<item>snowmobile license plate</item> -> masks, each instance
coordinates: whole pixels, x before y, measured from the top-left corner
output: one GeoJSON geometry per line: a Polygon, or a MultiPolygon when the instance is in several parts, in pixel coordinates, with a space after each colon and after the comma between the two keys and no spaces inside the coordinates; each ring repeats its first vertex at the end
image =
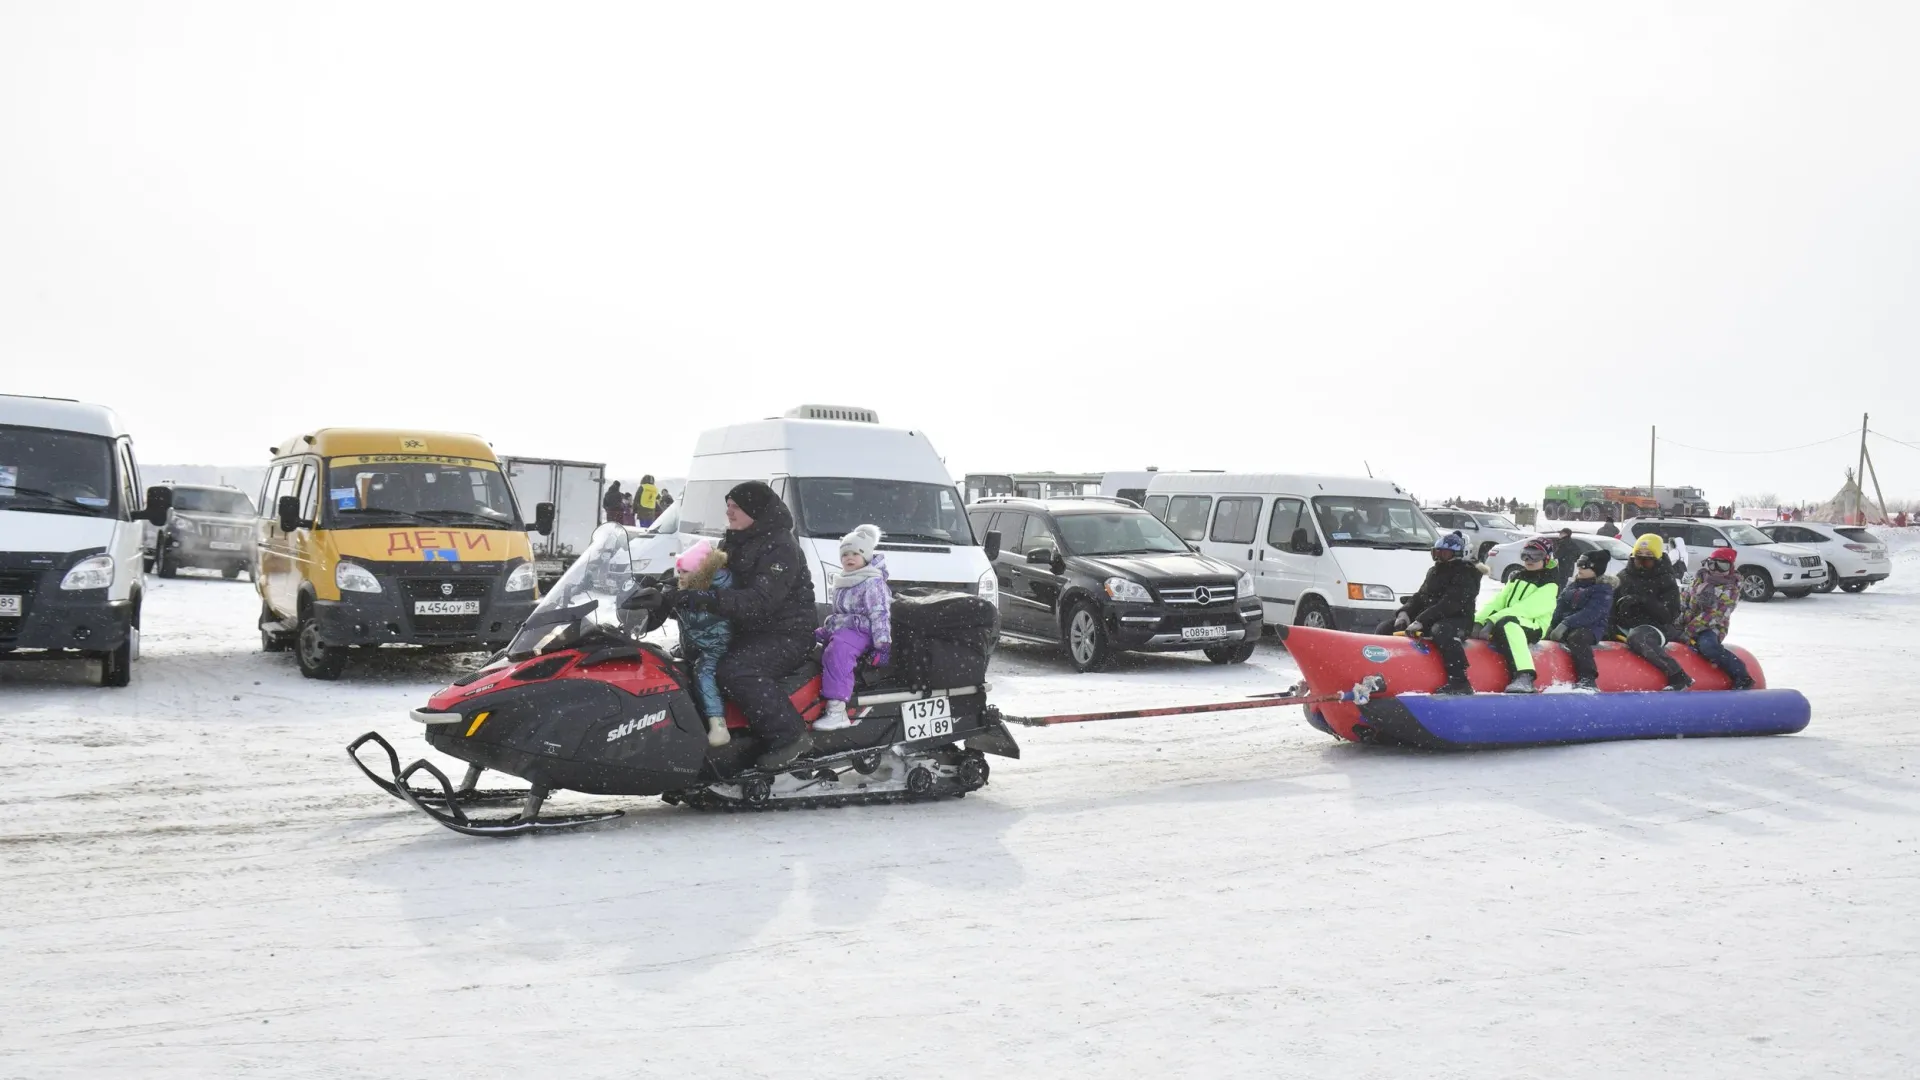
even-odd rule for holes
{"type": "Polygon", "coordinates": [[[904,740],[909,741],[951,735],[953,731],[950,703],[945,697],[905,702],[902,706],[902,717],[904,729],[904,740]]]}
{"type": "Polygon", "coordinates": [[[18,595],[5,595],[0,597],[0,616],[7,616],[16,617],[22,615],[22,597],[18,595]]]}
{"type": "Polygon", "coordinates": [[[1182,627],[1182,639],[1190,641],[1202,641],[1223,639],[1227,633],[1227,628],[1219,626],[1182,627]]]}
{"type": "Polygon", "coordinates": [[[230,541],[210,541],[209,546],[212,550],[225,551],[237,551],[241,550],[241,543],[230,541]]]}
{"type": "Polygon", "coordinates": [[[469,600],[465,601],[415,601],[414,614],[425,616],[475,615],[480,614],[480,605],[478,600],[469,600]]]}

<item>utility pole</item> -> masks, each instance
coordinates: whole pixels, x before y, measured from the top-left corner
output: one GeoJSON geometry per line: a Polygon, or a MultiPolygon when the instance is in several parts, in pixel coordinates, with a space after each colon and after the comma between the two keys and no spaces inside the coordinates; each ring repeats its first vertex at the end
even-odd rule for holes
{"type": "Polygon", "coordinates": [[[1856,511],[1860,514],[1864,523],[1865,513],[1864,484],[1866,480],[1867,454],[1868,414],[1863,412],[1861,439],[1857,467],[1854,474],[1854,481],[1856,496],[1856,511]]]}

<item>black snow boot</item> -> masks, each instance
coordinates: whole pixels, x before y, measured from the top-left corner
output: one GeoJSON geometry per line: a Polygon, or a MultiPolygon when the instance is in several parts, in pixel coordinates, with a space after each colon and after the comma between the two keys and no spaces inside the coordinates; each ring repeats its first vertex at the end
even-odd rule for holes
{"type": "Polygon", "coordinates": [[[1592,676],[1582,676],[1575,681],[1574,686],[1576,690],[1584,692],[1598,692],[1597,679],[1592,676]]]}
{"type": "Polygon", "coordinates": [[[1469,681],[1463,677],[1455,677],[1449,679],[1443,686],[1435,692],[1435,696],[1470,696],[1475,693],[1469,681]]]}
{"type": "Polygon", "coordinates": [[[1535,692],[1535,671],[1522,671],[1515,676],[1506,687],[1504,692],[1510,694],[1530,694],[1535,692]]]}
{"type": "Polygon", "coordinates": [[[1662,688],[1667,691],[1685,691],[1692,687],[1694,680],[1682,671],[1676,670],[1669,675],[1667,687],[1662,688]]]}
{"type": "Polygon", "coordinates": [[[779,771],[785,769],[811,749],[812,739],[810,732],[803,731],[793,737],[773,745],[755,761],[756,768],[765,771],[779,771]]]}
{"type": "Polygon", "coordinates": [[[1753,689],[1755,684],[1753,679],[1749,676],[1743,676],[1732,681],[1731,690],[1740,691],[1753,689]]]}

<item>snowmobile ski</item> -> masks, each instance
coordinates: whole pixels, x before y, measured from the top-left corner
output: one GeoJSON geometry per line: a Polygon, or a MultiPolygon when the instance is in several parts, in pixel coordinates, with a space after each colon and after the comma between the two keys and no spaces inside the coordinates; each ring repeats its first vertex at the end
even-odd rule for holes
{"type": "Polygon", "coordinates": [[[402,792],[399,780],[401,767],[395,750],[378,732],[368,731],[348,745],[349,756],[367,778],[391,796],[404,802],[419,800],[434,802],[450,802],[468,805],[525,800],[527,789],[476,789],[477,782],[484,769],[470,765],[460,785],[451,789],[451,800],[446,789],[411,788],[412,799],[402,792]],[[376,744],[384,753],[388,761],[390,779],[384,779],[366,766],[358,753],[359,748],[369,742],[376,744]]]}
{"type": "Polygon", "coordinates": [[[538,785],[518,794],[525,799],[521,813],[509,818],[479,819],[468,817],[455,797],[451,782],[438,767],[423,759],[408,766],[399,776],[398,788],[404,800],[421,812],[452,831],[472,836],[501,837],[573,828],[623,817],[623,809],[580,814],[541,816],[540,811],[549,792],[538,785]],[[416,790],[408,782],[416,772],[425,771],[437,780],[443,793],[437,806],[415,795],[416,790]]]}

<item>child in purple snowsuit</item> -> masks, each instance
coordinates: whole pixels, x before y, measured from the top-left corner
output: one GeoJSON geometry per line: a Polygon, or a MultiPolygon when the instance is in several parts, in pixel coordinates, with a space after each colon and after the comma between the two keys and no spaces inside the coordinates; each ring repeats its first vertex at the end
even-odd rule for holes
{"type": "Polygon", "coordinates": [[[823,716],[811,726],[817,731],[839,730],[851,726],[846,707],[854,686],[854,673],[861,656],[872,649],[874,666],[884,666],[890,659],[891,632],[890,615],[891,596],[884,556],[875,553],[882,534],[876,526],[863,523],[840,541],[841,568],[833,592],[833,612],[814,637],[826,644],[822,665],[822,696],[827,700],[823,716]]]}

